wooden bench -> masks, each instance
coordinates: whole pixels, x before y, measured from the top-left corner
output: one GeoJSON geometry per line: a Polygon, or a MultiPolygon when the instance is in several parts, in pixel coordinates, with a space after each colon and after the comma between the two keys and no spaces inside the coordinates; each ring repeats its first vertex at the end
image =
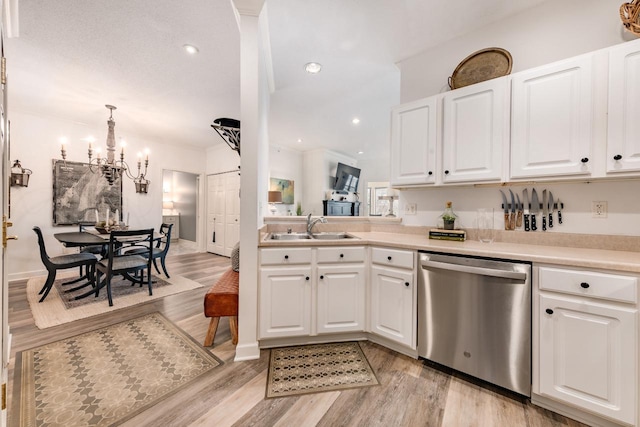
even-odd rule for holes
{"type": "Polygon", "coordinates": [[[228,316],[232,338],[232,342],[235,346],[238,341],[238,328],[237,324],[238,308],[239,273],[229,269],[224,273],[205,295],[204,300],[204,313],[206,317],[212,317],[207,331],[204,343],[205,347],[213,345],[214,338],[216,333],[220,317],[228,316]]]}

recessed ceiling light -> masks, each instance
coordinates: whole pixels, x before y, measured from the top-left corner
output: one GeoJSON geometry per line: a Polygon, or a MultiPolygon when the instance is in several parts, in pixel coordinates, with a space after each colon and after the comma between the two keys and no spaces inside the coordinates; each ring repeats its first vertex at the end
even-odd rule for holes
{"type": "Polygon", "coordinates": [[[356,153],[360,155],[364,154],[364,151],[361,150],[356,153]]]}
{"type": "Polygon", "coordinates": [[[319,73],[322,69],[322,65],[320,63],[314,62],[310,62],[306,64],[304,68],[306,72],[311,74],[315,74],[319,73]]]}
{"type": "Polygon", "coordinates": [[[358,124],[360,123],[360,119],[356,117],[357,118],[353,118],[352,121],[353,124],[358,124]]]}
{"type": "Polygon", "coordinates": [[[193,45],[185,44],[183,47],[187,53],[194,55],[198,53],[199,51],[199,49],[193,45]]]}
{"type": "Polygon", "coordinates": [[[298,138],[297,141],[298,143],[302,143],[304,141],[300,138],[298,138]]]}

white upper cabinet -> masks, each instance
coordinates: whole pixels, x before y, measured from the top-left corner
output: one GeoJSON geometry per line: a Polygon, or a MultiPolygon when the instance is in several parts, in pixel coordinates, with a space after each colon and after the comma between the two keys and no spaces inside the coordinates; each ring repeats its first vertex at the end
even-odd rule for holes
{"type": "Polygon", "coordinates": [[[504,149],[509,137],[509,80],[505,77],[465,87],[443,95],[442,173],[441,178],[443,183],[462,182],[499,181],[503,179],[504,149]]]}
{"type": "Polygon", "coordinates": [[[609,50],[609,93],[608,116],[607,167],[607,172],[617,172],[640,171],[640,41],[621,44],[609,50]]]}
{"type": "Polygon", "coordinates": [[[517,178],[554,177],[572,175],[590,175],[592,171],[592,137],[594,121],[593,95],[595,82],[593,77],[595,54],[587,54],[515,74],[512,79],[511,171],[509,176],[517,178]]]}
{"type": "Polygon", "coordinates": [[[435,96],[392,108],[391,121],[391,174],[390,183],[395,186],[408,185],[415,185],[435,183],[436,171],[436,111],[438,98],[435,96]]]}

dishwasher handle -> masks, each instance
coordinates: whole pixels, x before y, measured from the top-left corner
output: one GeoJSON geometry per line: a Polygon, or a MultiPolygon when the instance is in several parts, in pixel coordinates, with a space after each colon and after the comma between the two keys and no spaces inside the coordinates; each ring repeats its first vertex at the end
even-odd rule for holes
{"type": "Polygon", "coordinates": [[[475,274],[492,277],[496,277],[526,281],[527,275],[526,273],[500,270],[496,269],[471,266],[451,263],[423,260],[421,264],[422,269],[427,269],[430,267],[445,270],[475,274]]]}

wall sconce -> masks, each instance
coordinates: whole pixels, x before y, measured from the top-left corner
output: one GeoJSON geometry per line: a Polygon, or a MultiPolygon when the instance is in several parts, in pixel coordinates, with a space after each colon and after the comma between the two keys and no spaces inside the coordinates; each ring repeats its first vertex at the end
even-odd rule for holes
{"type": "Polygon", "coordinates": [[[22,168],[21,164],[20,164],[19,160],[16,160],[11,168],[11,172],[10,181],[11,186],[19,186],[28,187],[29,178],[32,173],[33,172],[29,169],[22,168]]]}
{"type": "Polygon", "coordinates": [[[136,187],[136,193],[144,193],[144,194],[148,193],[148,188],[150,184],[149,180],[145,179],[144,174],[141,174],[139,177],[134,179],[135,189],[136,187]]]}
{"type": "Polygon", "coordinates": [[[280,191],[268,191],[268,201],[270,205],[270,210],[273,216],[274,214],[275,216],[276,210],[275,203],[282,203],[282,192],[280,191]]]}

